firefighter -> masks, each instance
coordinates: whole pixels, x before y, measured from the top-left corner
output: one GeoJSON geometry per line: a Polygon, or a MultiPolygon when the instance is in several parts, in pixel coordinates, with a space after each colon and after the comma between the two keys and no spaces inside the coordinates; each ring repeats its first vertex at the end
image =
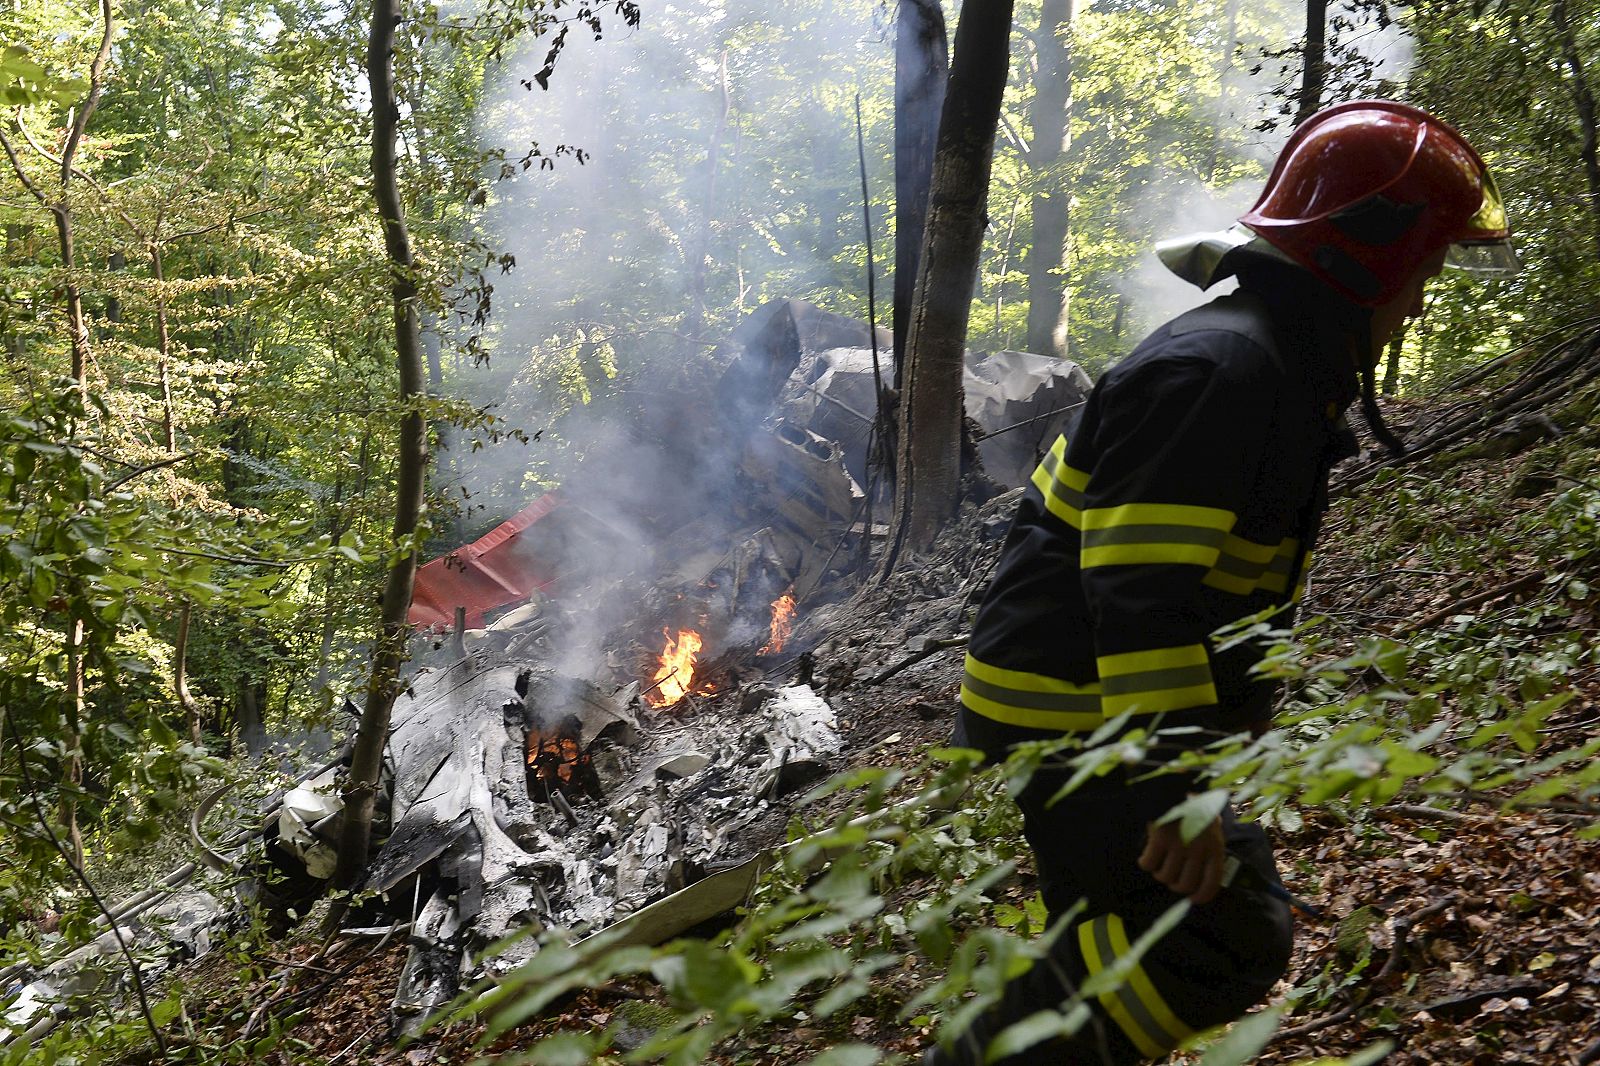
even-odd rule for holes
{"type": "Polygon", "coordinates": [[[1163,731],[1145,764],[1120,767],[1053,802],[1069,774],[1047,766],[1017,796],[1045,904],[1055,918],[1086,902],[1042,963],[1008,985],[1004,999],[954,1046],[929,1050],[929,1064],[980,1063],[989,1040],[1013,1022],[1067,1002],[1078,984],[1127,955],[1141,933],[1182,899],[1190,903],[1183,919],[1140,958],[1119,988],[1090,999],[1091,1020],[1075,1034],[1002,1060],[1118,1064],[1161,1058],[1193,1033],[1238,1017],[1267,994],[1286,969],[1291,945],[1290,910],[1264,832],[1226,811],[1190,841],[1161,817],[1197,788],[1193,778],[1166,765],[1185,748],[1269,723],[1273,692],[1250,672],[1262,650],[1247,643],[1221,648],[1211,634],[1229,623],[1264,612],[1284,623],[1300,597],[1332,464],[1356,450],[1342,413],[1359,396],[1378,440],[1399,447],[1376,413],[1371,377],[1380,352],[1408,315],[1420,314],[1423,286],[1447,264],[1502,275],[1515,267],[1502,200],[1483,161],[1456,130],[1417,107],[1373,99],[1331,107],[1305,121],[1288,141],[1258,201],[1231,232],[1166,242],[1157,252],[1170,269],[1203,288],[1232,275],[1239,288],[1160,327],[1097,383],[1078,424],[1057,440],[1026,487],[990,588],[976,616],[967,659],[957,740],[1000,760],[1015,743],[1092,732],[1110,722],[1163,731]]]}

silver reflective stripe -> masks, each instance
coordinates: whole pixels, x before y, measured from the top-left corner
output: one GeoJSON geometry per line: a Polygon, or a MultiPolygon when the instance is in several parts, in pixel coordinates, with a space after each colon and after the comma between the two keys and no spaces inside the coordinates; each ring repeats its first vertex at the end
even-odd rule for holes
{"type": "Polygon", "coordinates": [[[1102,688],[1106,696],[1165,691],[1209,684],[1213,680],[1209,663],[1113,676],[1102,678],[1102,688]]]}
{"type": "Polygon", "coordinates": [[[1226,531],[1196,526],[1180,525],[1119,525],[1106,528],[1093,528],[1085,531],[1083,541],[1084,547],[1089,548],[1112,545],[1158,543],[1174,543],[1191,544],[1213,547],[1219,546],[1227,535],[1226,531]]]}
{"type": "Polygon", "coordinates": [[[1031,709],[1099,713],[1101,709],[1101,698],[1097,693],[1056,693],[1025,690],[1000,686],[976,677],[969,670],[965,678],[965,687],[978,695],[995,702],[1015,707],[1031,709]]]}

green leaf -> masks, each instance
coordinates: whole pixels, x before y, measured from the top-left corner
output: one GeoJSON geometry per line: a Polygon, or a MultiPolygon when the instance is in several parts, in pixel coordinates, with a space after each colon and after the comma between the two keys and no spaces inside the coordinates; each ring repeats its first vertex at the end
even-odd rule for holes
{"type": "Polygon", "coordinates": [[[1353,1055],[1341,1058],[1323,1057],[1312,1060],[1303,1060],[1295,1066],[1373,1066],[1385,1058],[1394,1048],[1394,1041],[1382,1040],[1353,1055]]]}
{"type": "Polygon", "coordinates": [[[702,941],[681,941],[677,946],[678,953],[658,959],[651,967],[651,972],[675,998],[688,1005],[726,1011],[747,994],[753,982],[760,978],[760,968],[737,951],[716,948],[702,941]]]}
{"type": "Polygon", "coordinates": [[[1193,795],[1170,810],[1158,820],[1158,824],[1180,823],[1180,833],[1186,843],[1194,840],[1217,819],[1228,802],[1229,794],[1227,790],[1215,789],[1193,795]]]}
{"type": "Polygon", "coordinates": [[[563,1032],[542,1040],[532,1048],[525,1060],[538,1066],[586,1066],[595,1061],[597,1053],[601,1050],[600,1041],[593,1036],[574,1032],[563,1032]]]}
{"type": "Polygon", "coordinates": [[[879,1049],[865,1044],[854,1043],[835,1046],[807,1061],[810,1066],[872,1066],[880,1061],[882,1053],[879,1049]]]}
{"type": "Polygon", "coordinates": [[[990,1043],[985,1053],[985,1062],[992,1062],[1029,1049],[1050,1038],[1070,1034],[1071,1030],[1065,1029],[1065,1020],[1060,1012],[1052,1010],[1044,1010],[1028,1016],[1002,1030],[990,1043]]]}
{"type": "Polygon", "coordinates": [[[1248,1015],[1231,1026],[1222,1038],[1208,1048],[1200,1062],[1200,1066],[1242,1066],[1251,1061],[1271,1040],[1286,1009],[1282,1004],[1248,1015]]]}

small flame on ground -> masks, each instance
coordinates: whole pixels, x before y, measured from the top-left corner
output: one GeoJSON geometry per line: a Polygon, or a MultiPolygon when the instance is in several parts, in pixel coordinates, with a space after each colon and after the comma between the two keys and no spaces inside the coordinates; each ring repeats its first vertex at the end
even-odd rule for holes
{"type": "Polygon", "coordinates": [[[545,736],[533,731],[529,734],[527,763],[536,769],[536,776],[547,784],[571,784],[574,771],[582,757],[582,750],[576,738],[559,735],[545,736]]]}
{"type": "Polygon", "coordinates": [[[651,679],[655,686],[644,698],[653,707],[665,707],[677,702],[691,689],[697,659],[703,644],[702,636],[694,630],[682,630],[675,640],[667,629],[662,630],[666,645],[661,657],[659,668],[651,679]]]}
{"type": "Polygon", "coordinates": [[[758,655],[767,655],[780,653],[792,632],[794,620],[795,602],[793,585],[771,604],[771,618],[768,642],[758,650],[758,655]]]}

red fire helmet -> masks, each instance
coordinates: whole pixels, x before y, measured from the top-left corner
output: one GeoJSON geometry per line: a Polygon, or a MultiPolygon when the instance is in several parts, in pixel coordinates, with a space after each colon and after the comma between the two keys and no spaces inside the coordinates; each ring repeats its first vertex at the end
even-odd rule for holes
{"type": "Polygon", "coordinates": [[[1517,267],[1503,201],[1483,159],[1454,128],[1419,108],[1387,100],[1361,100],[1333,106],[1310,117],[1297,129],[1281,153],[1259,201],[1239,220],[1263,239],[1361,306],[1376,307],[1396,296],[1417,268],[1440,250],[1448,248],[1446,264],[1482,274],[1511,274],[1517,267]]]}

